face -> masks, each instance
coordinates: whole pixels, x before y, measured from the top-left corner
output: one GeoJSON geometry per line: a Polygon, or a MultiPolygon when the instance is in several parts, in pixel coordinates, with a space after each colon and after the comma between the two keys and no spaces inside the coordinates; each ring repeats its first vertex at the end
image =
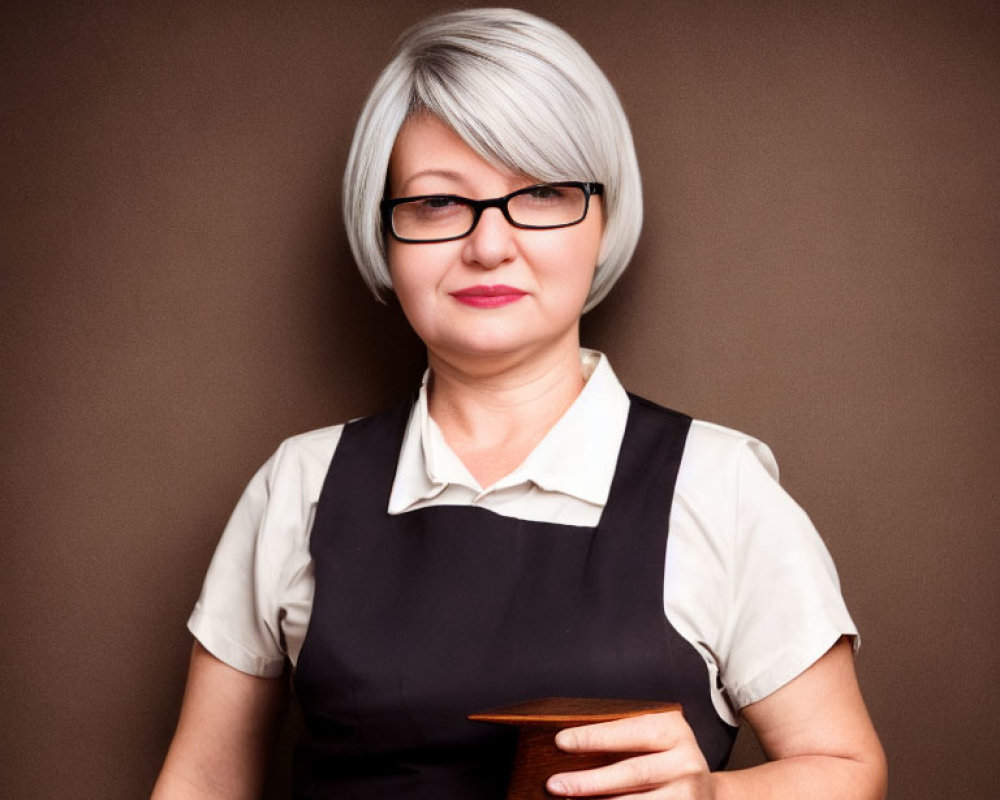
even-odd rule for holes
{"type": "MultiPolygon", "coordinates": [[[[474,231],[466,238],[445,242],[412,244],[388,238],[388,259],[395,292],[411,325],[427,346],[430,357],[450,360],[498,357],[526,357],[557,348],[577,349],[579,318],[593,278],[603,231],[603,216],[599,197],[591,197],[587,218],[575,226],[545,230],[524,230],[511,226],[498,208],[485,209],[474,231]]],[[[431,114],[412,116],[400,130],[390,161],[390,197],[432,194],[452,194],[475,199],[499,197],[539,181],[499,169],[481,158],[447,126],[431,114]]]]}

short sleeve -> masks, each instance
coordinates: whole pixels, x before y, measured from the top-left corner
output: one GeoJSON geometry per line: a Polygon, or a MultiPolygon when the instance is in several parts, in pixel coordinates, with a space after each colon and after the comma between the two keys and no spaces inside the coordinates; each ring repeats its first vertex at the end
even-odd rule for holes
{"type": "Polygon", "coordinates": [[[814,664],[843,635],[858,635],[843,599],[836,570],[828,551],[810,519],[778,483],[777,466],[769,449],[759,442],[748,438],[738,450],[736,465],[736,494],[734,507],[732,559],[730,563],[730,605],[721,639],[722,675],[732,701],[739,708],[766,697],[814,664]]]}
{"type": "Polygon", "coordinates": [[[284,671],[286,659],[296,657],[307,627],[314,584],[308,545],[311,524],[327,469],[341,431],[340,425],[287,439],[249,482],[230,518],[208,568],[200,596],[188,622],[189,630],[210,653],[229,665],[245,673],[262,677],[277,677],[284,671]]]}
{"type": "Polygon", "coordinates": [[[222,661],[245,673],[265,677],[275,677],[283,671],[284,657],[276,631],[276,621],[268,596],[273,594],[266,575],[260,576],[256,568],[260,536],[268,498],[267,476],[275,460],[273,456],[256,474],[245,489],[231,516],[211,561],[199,599],[188,622],[189,629],[204,647],[222,661]]]}

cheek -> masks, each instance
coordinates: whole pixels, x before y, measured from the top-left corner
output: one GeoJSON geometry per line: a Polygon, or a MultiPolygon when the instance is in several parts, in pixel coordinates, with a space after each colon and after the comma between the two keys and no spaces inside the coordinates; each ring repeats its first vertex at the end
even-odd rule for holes
{"type": "Polygon", "coordinates": [[[398,243],[387,248],[387,258],[393,291],[404,315],[417,333],[423,338],[428,333],[428,326],[435,317],[436,303],[439,283],[443,275],[439,259],[425,246],[412,246],[398,243]]]}
{"type": "Polygon", "coordinates": [[[395,291],[399,280],[400,251],[399,243],[389,237],[386,248],[386,258],[390,277],[393,287],[395,291]]]}
{"type": "Polygon", "coordinates": [[[419,335],[423,339],[425,325],[424,320],[428,318],[428,304],[423,301],[421,292],[408,279],[410,274],[405,268],[401,269],[390,261],[390,273],[393,283],[392,289],[399,307],[410,326],[419,335]]]}
{"type": "Polygon", "coordinates": [[[393,290],[401,300],[412,295],[418,288],[418,279],[421,274],[419,256],[409,247],[395,243],[391,243],[387,249],[387,259],[393,290]]]}
{"type": "Polygon", "coordinates": [[[579,230],[580,235],[573,236],[568,235],[539,253],[536,262],[548,281],[554,281],[573,294],[587,294],[594,277],[601,244],[601,234],[599,228],[596,232],[579,230]]]}

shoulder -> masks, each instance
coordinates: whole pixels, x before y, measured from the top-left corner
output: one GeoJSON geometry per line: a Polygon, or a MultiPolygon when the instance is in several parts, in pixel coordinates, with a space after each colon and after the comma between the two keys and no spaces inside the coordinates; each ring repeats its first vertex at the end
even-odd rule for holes
{"type": "Polygon", "coordinates": [[[224,549],[236,542],[241,550],[269,549],[286,547],[288,542],[301,539],[311,516],[311,509],[319,496],[330,461],[339,441],[343,426],[336,425],[289,437],[282,442],[249,481],[228,522],[220,546],[224,549]]]}
{"type": "Polygon", "coordinates": [[[815,542],[819,538],[806,513],[780,484],[778,465],[770,448],[758,439],[739,431],[703,421],[694,421],[691,428],[679,471],[676,491],[682,502],[701,523],[699,529],[733,551],[737,562],[747,556],[746,548],[755,548],[773,557],[782,552],[793,552],[789,547],[793,540],[815,542]]]}
{"type": "Polygon", "coordinates": [[[284,439],[279,445],[269,462],[275,469],[279,467],[286,468],[292,465],[298,465],[307,468],[317,463],[329,460],[336,448],[346,424],[337,424],[301,433],[284,439]]]}
{"type": "Polygon", "coordinates": [[[778,466],[771,449],[757,438],[733,429],[700,420],[693,420],[689,430],[677,479],[676,491],[690,504],[705,511],[717,521],[716,530],[726,530],[733,521],[737,503],[747,495],[747,487],[765,485],[777,490],[779,482],[778,466]]]}
{"type": "Polygon", "coordinates": [[[692,418],[688,415],[630,392],[628,396],[633,408],[645,409],[657,414],[674,419],[688,427],[681,469],[689,477],[720,477],[720,471],[737,470],[742,460],[747,459],[757,464],[774,479],[778,480],[778,469],[776,461],[769,447],[758,439],[740,431],[707,421],[692,418]]]}
{"type": "Polygon", "coordinates": [[[269,498],[277,493],[298,489],[304,494],[317,497],[331,460],[340,440],[344,427],[343,423],[298,434],[284,439],[258,472],[256,479],[266,491],[269,498]]]}
{"type": "Polygon", "coordinates": [[[721,425],[701,420],[693,420],[689,432],[684,456],[688,470],[700,473],[708,472],[717,473],[720,468],[738,470],[744,460],[757,464],[775,480],[779,478],[778,466],[771,449],[764,443],[755,437],[721,425]]]}

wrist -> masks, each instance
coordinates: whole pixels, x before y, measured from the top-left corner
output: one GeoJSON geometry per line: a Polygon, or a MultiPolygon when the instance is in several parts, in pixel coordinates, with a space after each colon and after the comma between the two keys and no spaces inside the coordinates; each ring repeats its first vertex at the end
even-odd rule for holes
{"type": "Polygon", "coordinates": [[[710,797],[714,800],[736,800],[737,795],[733,790],[733,786],[732,773],[724,771],[710,773],[709,778],[710,797]]]}

